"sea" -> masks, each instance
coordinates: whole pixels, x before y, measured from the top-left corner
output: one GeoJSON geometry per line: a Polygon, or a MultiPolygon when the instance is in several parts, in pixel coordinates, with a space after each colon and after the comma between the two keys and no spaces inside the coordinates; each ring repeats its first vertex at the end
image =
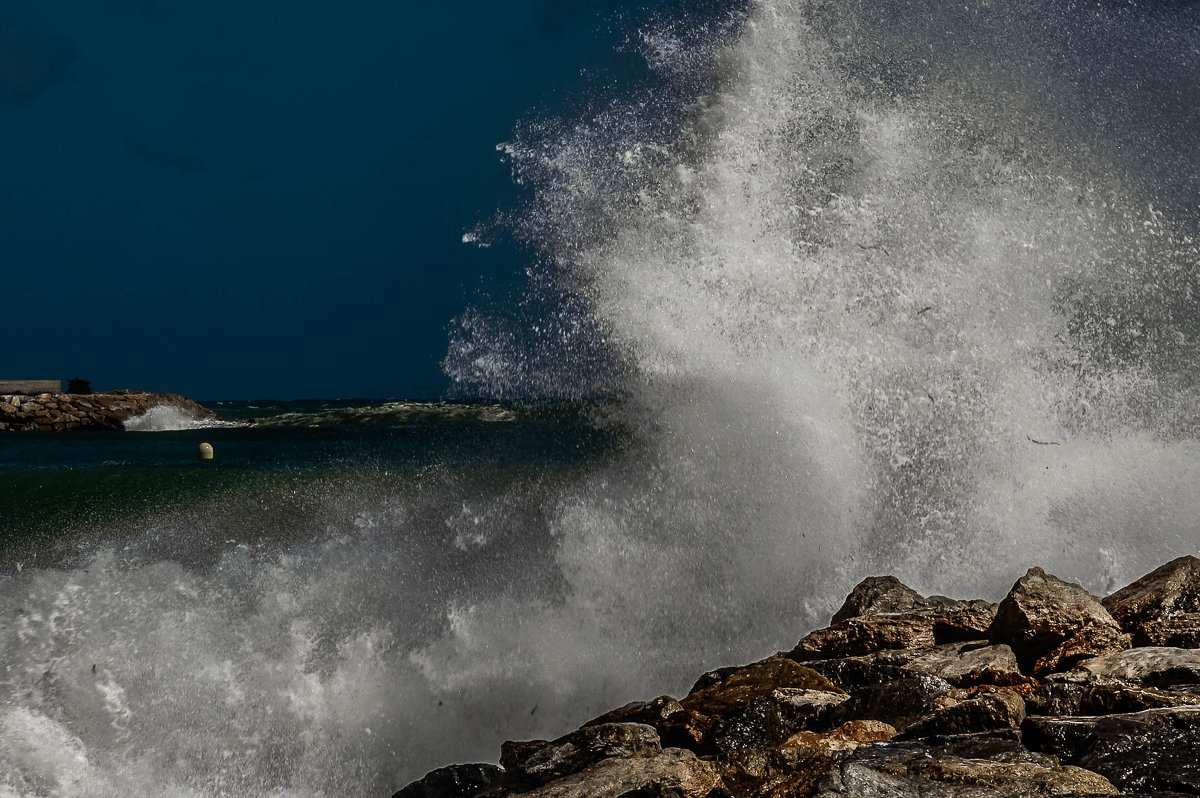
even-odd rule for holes
{"type": "Polygon", "coordinates": [[[499,146],[522,197],[468,231],[465,245],[518,241],[529,256],[523,294],[469,304],[452,324],[443,369],[451,386],[443,400],[202,401],[223,419],[203,424],[164,410],[131,421],[124,433],[0,435],[0,796],[384,796],[448,762],[496,761],[502,740],[552,738],[625,701],[683,694],[704,670],[770,656],[824,623],[861,578],[890,572],[921,592],[997,600],[1034,564],[1101,595],[1200,545],[1200,239],[1198,235],[1200,23],[1194,3],[993,0],[759,0],[718,12],[698,2],[630,29],[623,48],[644,61],[648,77],[562,109],[532,110],[499,146]],[[215,447],[212,462],[195,458],[199,442],[215,447]]]}

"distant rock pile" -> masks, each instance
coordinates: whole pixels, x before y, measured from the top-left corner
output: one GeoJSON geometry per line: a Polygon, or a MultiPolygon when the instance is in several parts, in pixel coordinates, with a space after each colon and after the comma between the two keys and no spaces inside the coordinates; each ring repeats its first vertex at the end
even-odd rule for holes
{"type": "Polygon", "coordinates": [[[177,408],[197,419],[216,418],[215,413],[185,397],[174,394],[159,394],[121,390],[103,393],[73,394],[0,395],[0,430],[35,431],[102,430],[122,430],[126,420],[143,414],[154,407],[169,406],[177,408]]]}
{"type": "Polygon", "coordinates": [[[1116,795],[1166,798],[1200,793],[1200,562],[1192,556],[1178,558],[1104,599],[1033,567],[999,604],[921,596],[892,577],[869,578],[857,586],[828,627],[809,634],[792,649],[748,666],[725,668],[703,675],[682,701],[666,696],[612,710],[559,739],[504,743],[499,764],[454,765],[434,771],[395,794],[394,798],[785,798],[1012,798],[1035,795],[1082,796],[1116,795]]]}

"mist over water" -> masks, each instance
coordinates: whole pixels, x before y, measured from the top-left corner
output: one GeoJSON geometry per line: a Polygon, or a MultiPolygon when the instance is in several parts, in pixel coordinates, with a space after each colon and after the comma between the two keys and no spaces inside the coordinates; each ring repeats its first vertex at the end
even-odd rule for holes
{"type": "Polygon", "coordinates": [[[603,394],[612,398],[598,424],[628,431],[629,445],[572,469],[509,471],[438,466],[403,481],[376,471],[169,513],[113,534],[57,568],[25,568],[0,582],[0,683],[0,795],[384,795],[446,761],[494,760],[501,739],[555,736],[619,702],[684,691],[702,669],[768,655],[824,621],[856,580],[887,571],[923,591],[995,599],[1033,563],[1103,593],[1196,546],[1198,267],[1195,152],[1180,144],[1180,123],[1200,91],[1184,79],[1143,88],[1123,65],[1144,56],[1152,66],[1196,66],[1199,37],[1191,10],[1005,2],[947,8],[924,2],[843,3],[762,1],[727,17],[667,20],[629,38],[655,71],[653,86],[589,104],[582,117],[527,119],[503,147],[529,203],[480,226],[470,237],[517,235],[535,252],[527,300],[518,308],[472,308],[460,320],[444,366],[466,394],[505,397],[603,394]],[[192,538],[198,557],[159,545],[192,538]]]}

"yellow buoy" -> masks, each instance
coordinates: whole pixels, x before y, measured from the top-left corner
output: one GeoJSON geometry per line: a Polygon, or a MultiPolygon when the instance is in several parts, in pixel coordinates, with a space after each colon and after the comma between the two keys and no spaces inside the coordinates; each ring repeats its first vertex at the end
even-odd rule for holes
{"type": "Polygon", "coordinates": [[[214,450],[212,444],[205,442],[201,442],[197,448],[197,457],[202,460],[212,460],[214,456],[214,450]]]}

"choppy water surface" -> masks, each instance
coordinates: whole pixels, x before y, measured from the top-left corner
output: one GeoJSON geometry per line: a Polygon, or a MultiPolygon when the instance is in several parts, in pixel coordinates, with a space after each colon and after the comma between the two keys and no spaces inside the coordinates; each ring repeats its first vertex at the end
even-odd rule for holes
{"type": "Polygon", "coordinates": [[[1190,5],[876,2],[758,1],[743,13],[665,20],[628,38],[655,72],[644,94],[598,98],[573,117],[531,116],[502,147],[529,203],[478,225],[471,242],[514,235],[532,251],[528,295],[517,307],[472,307],[458,320],[444,366],[465,395],[523,399],[605,394],[604,402],[529,413],[473,407],[465,418],[389,408],[262,409],[256,426],[82,439],[45,478],[55,500],[44,501],[25,437],[2,441],[8,516],[34,523],[58,506],[88,506],[86,484],[107,509],[8,548],[11,567],[0,586],[0,679],[12,698],[0,705],[0,789],[16,795],[381,795],[445,761],[494,758],[502,738],[550,737],[618,702],[683,690],[702,668],[752,659],[795,642],[862,576],[891,571],[921,591],[995,598],[1032,563],[1103,592],[1197,546],[1198,271],[1195,124],[1200,33],[1190,5]],[[216,468],[182,461],[202,436],[218,445],[216,468]]]}

